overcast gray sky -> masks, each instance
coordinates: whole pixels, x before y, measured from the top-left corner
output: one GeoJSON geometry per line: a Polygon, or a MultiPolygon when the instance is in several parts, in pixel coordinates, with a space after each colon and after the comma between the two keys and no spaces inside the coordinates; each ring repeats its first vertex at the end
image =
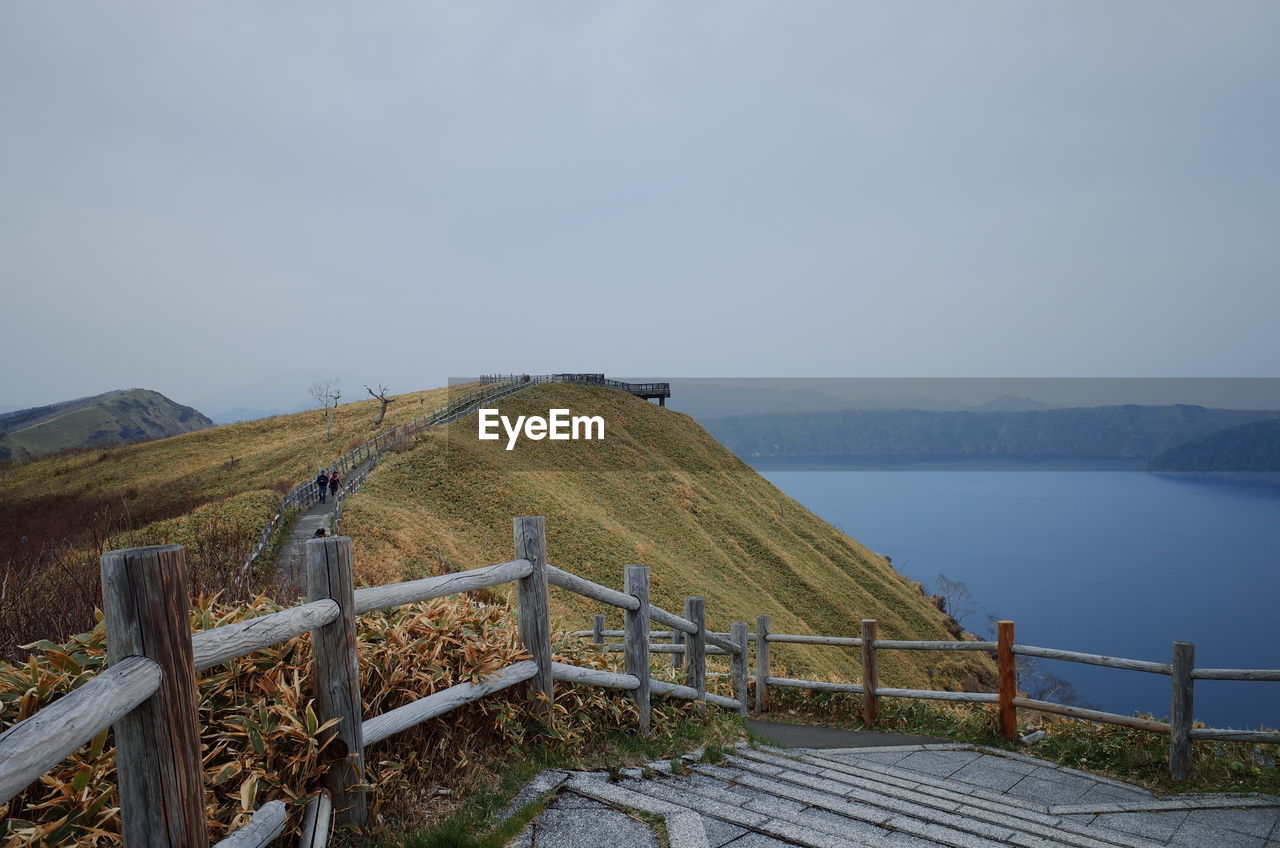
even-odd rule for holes
{"type": "Polygon", "coordinates": [[[350,397],[367,381],[406,391],[485,371],[596,371],[635,376],[1277,376],[1280,248],[1280,4],[1273,2],[754,2],[60,3],[12,1],[0,5],[0,359],[0,404],[24,406],[138,385],[202,407],[294,404],[316,378],[339,375],[350,397]]]}

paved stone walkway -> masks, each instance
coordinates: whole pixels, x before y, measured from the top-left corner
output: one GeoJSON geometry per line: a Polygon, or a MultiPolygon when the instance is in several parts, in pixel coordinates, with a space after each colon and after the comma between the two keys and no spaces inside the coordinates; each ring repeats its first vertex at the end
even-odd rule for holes
{"type": "Polygon", "coordinates": [[[716,765],[691,756],[617,774],[546,771],[513,801],[512,810],[535,798],[555,793],[547,808],[509,845],[513,848],[659,848],[662,828],[671,848],[755,848],[864,846],[868,848],[993,848],[997,846],[1095,848],[1280,848],[1280,798],[1269,796],[1187,795],[1159,798],[1139,787],[1010,752],[960,744],[823,749],[784,749],[742,746],[716,765]]]}
{"type": "Polygon", "coordinates": [[[276,562],[276,591],[278,597],[301,597],[305,592],[305,542],[313,537],[317,528],[324,527],[327,533],[332,533],[336,500],[330,496],[324,503],[317,503],[300,515],[287,543],[283,547],[276,562]]]}

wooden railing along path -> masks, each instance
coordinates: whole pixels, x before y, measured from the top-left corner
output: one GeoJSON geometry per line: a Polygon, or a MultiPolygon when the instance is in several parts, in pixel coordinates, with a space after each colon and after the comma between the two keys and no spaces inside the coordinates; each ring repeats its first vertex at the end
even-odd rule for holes
{"type": "MultiPolygon", "coordinates": [[[[430,428],[451,422],[470,413],[484,404],[495,401],[528,387],[529,383],[507,380],[490,380],[483,388],[453,400],[441,407],[402,425],[385,430],[340,456],[325,468],[339,471],[341,483],[338,493],[339,503],[343,497],[358,490],[369,472],[386,453],[403,445],[414,436],[430,428]]],[[[242,566],[246,572],[267,548],[289,510],[293,508],[307,508],[319,502],[319,491],[313,478],[299,484],[283,496],[274,514],[265,524],[253,549],[242,566]]]]}
{"type": "MultiPolygon", "coordinates": [[[[772,633],[769,615],[758,615],[755,632],[729,636],[733,642],[755,643],[755,712],[767,712],[769,686],[862,695],[863,720],[869,725],[877,724],[879,697],[892,697],[997,704],[1002,735],[1011,740],[1018,738],[1017,712],[1019,708],[1139,729],[1169,735],[1169,769],[1172,780],[1182,781],[1191,775],[1191,740],[1212,740],[1280,744],[1280,732],[1193,727],[1194,681],[1200,680],[1280,681],[1280,670],[1195,668],[1193,643],[1174,642],[1171,662],[1163,663],[1016,644],[1014,621],[999,621],[996,641],[923,641],[878,639],[876,619],[861,619],[859,637],[772,633]],[[1058,660],[1171,676],[1170,720],[1164,721],[1118,714],[1019,696],[1016,656],[1058,660]],[[996,693],[903,689],[880,686],[877,653],[883,650],[995,652],[1000,684],[996,693]],[[771,645],[788,643],[861,649],[862,683],[840,683],[777,677],[770,675],[771,645]]],[[[604,629],[605,617],[597,614],[592,630],[575,631],[574,635],[589,636],[606,651],[622,651],[622,646],[605,643],[605,638],[621,635],[622,631],[604,629]]],[[[671,653],[675,662],[687,651],[678,632],[652,632],[653,638],[672,638],[673,644],[652,644],[650,652],[671,653]]],[[[727,634],[709,634],[709,639],[727,634]]]]}
{"type": "MultiPolygon", "coordinates": [[[[629,691],[635,700],[641,733],[649,733],[651,696],[685,698],[746,712],[747,688],[747,624],[735,624],[729,638],[707,631],[702,598],[687,598],[683,616],[650,604],[648,567],[627,565],[622,592],[548,565],[543,517],[514,518],[515,560],[437,577],[355,590],[351,540],[340,536],[306,542],[307,603],[257,618],[192,633],[185,550],[171,545],[108,552],[101,560],[109,668],[105,672],[0,734],[0,805],[9,800],[107,727],[114,727],[120,805],[125,845],[203,848],[208,844],[195,682],[197,673],[311,631],[315,710],[321,724],[338,719],[322,737],[342,755],[324,775],[324,790],[306,806],[302,846],[321,846],[327,838],[331,804],[339,821],[360,827],[367,817],[363,757],[367,747],[451,710],[527,680],[544,714],[550,714],[556,680],[629,691]],[[514,663],[479,682],[458,684],[377,716],[362,716],[356,626],[361,614],[516,581],[519,634],[531,658],[514,663]],[[553,661],[547,588],[553,585],[624,610],[625,674],[553,661]],[[689,650],[684,685],[650,679],[650,621],[657,621],[682,633],[689,650]],[[732,654],[735,699],[706,692],[705,651],[719,649],[732,654]]],[[[264,846],[279,836],[286,819],[286,806],[279,800],[262,805],[249,823],[217,844],[221,846],[264,846]]]]}

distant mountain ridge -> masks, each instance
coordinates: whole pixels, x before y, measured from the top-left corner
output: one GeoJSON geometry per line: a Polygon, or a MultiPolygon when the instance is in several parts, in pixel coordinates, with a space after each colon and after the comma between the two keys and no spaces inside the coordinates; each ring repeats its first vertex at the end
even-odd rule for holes
{"type": "Polygon", "coordinates": [[[1155,406],[1127,405],[1020,411],[853,410],[732,416],[701,421],[708,431],[740,457],[793,456],[874,456],[965,455],[1148,458],[1187,442],[1230,427],[1280,418],[1280,411],[1211,409],[1189,405],[1155,406]]]}
{"type": "Polygon", "coordinates": [[[883,410],[975,411],[1021,411],[1056,408],[1056,405],[1016,395],[1005,393],[984,402],[967,402],[954,398],[943,399],[902,392],[871,392],[848,397],[804,386],[792,387],[774,387],[677,381],[673,383],[673,396],[668,405],[700,421],[731,416],[779,413],[804,413],[818,411],[883,410]]]}
{"type": "Polygon", "coordinates": [[[0,461],[19,460],[75,447],[88,447],[166,437],[215,426],[211,420],[193,408],[178,404],[160,393],[143,388],[112,391],[98,395],[0,414],[0,461]]]}
{"type": "Polygon", "coordinates": [[[1160,473],[1188,473],[1213,476],[1219,478],[1280,485],[1280,419],[1249,423],[1210,433],[1160,453],[1149,462],[1148,470],[1160,473]]]}

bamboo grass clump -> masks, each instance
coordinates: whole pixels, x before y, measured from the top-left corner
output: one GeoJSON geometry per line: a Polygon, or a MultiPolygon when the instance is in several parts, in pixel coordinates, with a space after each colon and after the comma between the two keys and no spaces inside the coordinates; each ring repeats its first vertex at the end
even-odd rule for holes
{"type": "MultiPolygon", "coordinates": [[[[213,841],[248,822],[254,810],[275,799],[289,807],[289,829],[296,828],[306,802],[318,789],[329,762],[310,687],[311,639],[305,635],[198,673],[197,680],[207,819],[213,841]]],[[[500,693],[370,747],[366,755],[373,824],[411,813],[436,784],[455,779],[496,753],[533,741],[574,747],[595,731],[635,727],[635,706],[626,695],[593,687],[558,685],[552,723],[540,719],[523,687],[500,693]]],[[[458,683],[474,681],[528,656],[520,645],[515,618],[507,605],[476,596],[453,596],[361,616],[358,634],[363,714],[377,715],[458,683]]],[[[121,837],[112,734],[104,731],[0,810],[0,846],[118,845],[121,837]]],[[[105,667],[105,635],[101,619],[95,629],[60,645],[45,641],[29,646],[35,651],[24,664],[0,664],[0,731],[87,682],[105,667]]],[[[192,614],[193,630],[204,630],[276,611],[279,605],[259,597],[244,605],[225,605],[201,600],[192,614]]],[[[620,672],[621,661],[573,639],[556,639],[556,660],[584,667],[620,672]]],[[[654,711],[691,712],[690,703],[665,700],[654,704],[654,711]]]]}

